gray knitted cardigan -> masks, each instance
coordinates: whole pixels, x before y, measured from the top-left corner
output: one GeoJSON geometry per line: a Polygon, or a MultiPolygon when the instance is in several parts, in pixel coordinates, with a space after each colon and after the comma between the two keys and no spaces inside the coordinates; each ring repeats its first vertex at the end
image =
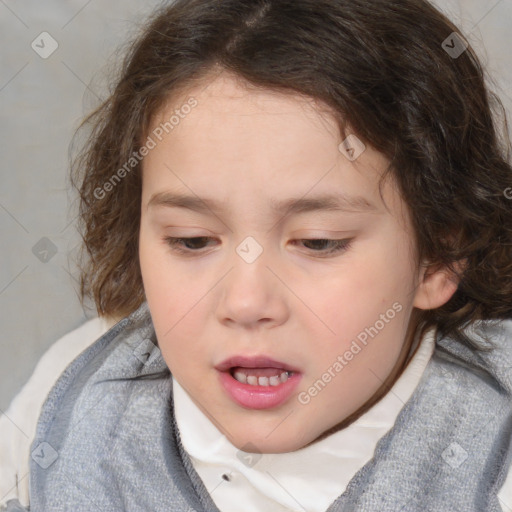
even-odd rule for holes
{"type": "MultiPolygon", "coordinates": [[[[36,435],[31,447],[30,478],[30,512],[74,511],[219,512],[181,443],[172,403],[172,379],[158,348],[148,309],[145,302],[139,309],[116,325],[78,356],[61,375],[49,394],[39,417],[36,435]]],[[[512,414],[512,319],[498,322],[483,322],[471,328],[471,337],[480,343],[496,347],[488,352],[475,351],[449,338],[437,339],[434,353],[413,395],[403,408],[391,430],[378,442],[373,458],[353,477],[344,493],[331,504],[327,512],[404,512],[421,511],[502,512],[497,496],[511,464],[512,414]]],[[[9,512],[26,510],[15,499],[6,507],[9,512]]]]}

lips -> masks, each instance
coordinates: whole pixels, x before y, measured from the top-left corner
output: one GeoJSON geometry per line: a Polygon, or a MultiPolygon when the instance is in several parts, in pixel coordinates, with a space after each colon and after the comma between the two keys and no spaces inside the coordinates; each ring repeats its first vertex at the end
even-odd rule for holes
{"type": "Polygon", "coordinates": [[[237,367],[244,368],[262,369],[263,368],[274,368],[285,371],[296,373],[300,373],[299,369],[286,363],[279,361],[263,355],[257,356],[234,356],[227,359],[214,367],[221,372],[225,372],[237,367]]]}
{"type": "Polygon", "coordinates": [[[214,367],[219,371],[219,382],[221,387],[232,401],[243,408],[255,410],[270,409],[281,406],[289,400],[297,388],[303,376],[298,368],[263,355],[256,356],[232,356],[214,367]]]}

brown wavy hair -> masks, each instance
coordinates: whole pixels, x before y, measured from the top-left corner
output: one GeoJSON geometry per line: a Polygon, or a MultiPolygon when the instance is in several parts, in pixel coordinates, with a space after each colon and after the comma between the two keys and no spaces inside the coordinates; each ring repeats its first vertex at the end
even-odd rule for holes
{"type": "Polygon", "coordinates": [[[108,191],[108,198],[98,198],[98,190],[106,191],[105,185],[143,145],[152,120],[172,94],[202,82],[215,69],[224,69],[259,87],[316,98],[333,109],[344,139],[349,131],[385,155],[392,162],[383,177],[392,174],[411,213],[419,257],[433,266],[446,265],[461,281],[452,298],[440,308],[414,312],[423,328],[435,325],[442,334],[457,336],[470,343],[461,331],[472,320],[512,318],[512,201],[506,197],[512,183],[508,129],[505,111],[499,97],[489,90],[482,65],[471,45],[458,57],[451,55],[442,43],[458,28],[427,1],[418,0],[179,0],[158,8],[130,44],[109,97],[84,119],[78,130],[89,127],[88,138],[72,166],[72,182],[79,192],[79,228],[84,242],[81,263],[81,296],[93,298],[99,315],[121,317],[131,314],[145,299],[138,257],[141,192],[140,162],[108,191]],[[461,271],[456,262],[465,262],[461,271]]]}

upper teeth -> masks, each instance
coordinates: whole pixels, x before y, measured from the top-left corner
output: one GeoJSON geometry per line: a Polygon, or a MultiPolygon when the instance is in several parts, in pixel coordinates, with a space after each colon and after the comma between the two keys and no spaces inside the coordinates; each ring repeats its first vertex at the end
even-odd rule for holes
{"type": "Polygon", "coordinates": [[[278,376],[273,376],[269,377],[263,376],[258,377],[254,375],[246,375],[246,373],[239,371],[235,371],[234,376],[237,381],[251,385],[269,386],[276,386],[287,381],[291,372],[284,371],[278,376]]]}

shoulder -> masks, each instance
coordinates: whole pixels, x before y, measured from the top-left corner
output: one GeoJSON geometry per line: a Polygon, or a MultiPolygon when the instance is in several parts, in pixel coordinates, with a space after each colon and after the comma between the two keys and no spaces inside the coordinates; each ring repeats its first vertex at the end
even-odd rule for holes
{"type": "Polygon", "coordinates": [[[59,339],[46,351],[37,364],[31,377],[13,400],[5,413],[0,418],[0,506],[4,505],[9,499],[19,499],[24,506],[29,506],[29,485],[28,480],[30,452],[31,443],[35,435],[39,415],[43,404],[56,381],[69,364],[82,352],[112,327],[117,322],[113,319],[96,318],[86,322],[76,329],[68,333],[59,339]]]}
{"type": "MultiPolygon", "coordinates": [[[[468,399],[479,391],[483,401],[482,406],[492,405],[487,412],[487,417],[502,415],[507,425],[507,436],[510,436],[509,420],[512,410],[512,319],[503,319],[499,320],[484,320],[473,323],[466,328],[466,335],[483,350],[471,348],[447,339],[438,340],[439,345],[462,364],[460,373],[464,378],[462,385],[468,399]]],[[[503,512],[512,512],[512,468],[510,464],[512,457],[512,437],[504,441],[510,456],[506,457],[508,467],[503,467],[501,471],[505,474],[504,482],[499,490],[498,497],[503,512]]],[[[445,351],[442,357],[445,362],[443,371],[446,375],[444,393],[450,385],[457,385],[461,386],[461,382],[451,378],[450,363],[446,364],[450,359],[445,351]]]]}

